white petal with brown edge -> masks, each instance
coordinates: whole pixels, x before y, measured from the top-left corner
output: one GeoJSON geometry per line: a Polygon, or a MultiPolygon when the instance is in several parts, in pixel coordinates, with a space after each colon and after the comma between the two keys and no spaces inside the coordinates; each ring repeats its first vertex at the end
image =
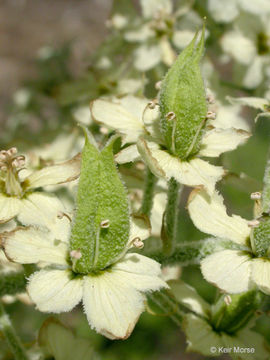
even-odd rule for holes
{"type": "Polygon", "coordinates": [[[228,239],[233,241],[236,243],[246,245],[250,234],[250,229],[246,220],[236,215],[228,216],[224,205],[222,196],[215,191],[211,197],[204,191],[196,191],[191,193],[188,203],[188,210],[191,218],[196,227],[203,232],[219,237],[228,239]]]}
{"type": "Polygon", "coordinates": [[[31,275],[27,288],[29,295],[40,311],[57,313],[70,311],[81,301],[83,289],[83,279],[77,278],[72,279],[72,273],[68,270],[58,270],[44,269],[31,275]]]}
{"type": "Polygon", "coordinates": [[[204,277],[207,281],[213,284],[222,290],[232,294],[247,291],[252,288],[251,273],[251,259],[250,255],[244,252],[235,250],[223,250],[206,257],[201,264],[201,270],[204,277]]]}
{"type": "Polygon", "coordinates": [[[231,129],[213,129],[206,132],[202,138],[201,145],[201,149],[198,153],[202,156],[211,157],[218,157],[222,153],[236,149],[239,145],[244,143],[251,135],[249,132],[242,130],[230,128],[231,129]]]}
{"type": "Polygon", "coordinates": [[[15,217],[20,211],[21,207],[21,200],[15,197],[3,196],[5,195],[0,194],[0,224],[8,221],[15,217]]]}
{"type": "Polygon", "coordinates": [[[146,141],[144,138],[140,138],[137,143],[138,149],[143,159],[149,167],[152,172],[158,177],[162,177],[168,180],[173,177],[180,183],[189,186],[202,186],[211,194],[214,190],[216,182],[220,180],[224,174],[224,171],[222,167],[212,165],[205,161],[198,158],[195,158],[189,161],[182,161],[163,150],[160,150],[159,146],[155,143],[146,141]]]}
{"type": "Polygon", "coordinates": [[[133,162],[140,159],[141,156],[140,155],[137,149],[137,146],[135,145],[131,145],[123,149],[114,156],[115,161],[119,164],[124,164],[129,162],[133,162]]]}
{"type": "Polygon", "coordinates": [[[258,258],[257,259],[253,259],[252,264],[251,278],[254,281],[261,291],[269,295],[270,295],[270,259],[258,258]]]}
{"type": "Polygon", "coordinates": [[[15,230],[2,235],[2,240],[3,246],[6,254],[9,259],[15,262],[23,264],[27,264],[43,262],[54,264],[66,265],[66,256],[68,249],[68,247],[66,243],[59,241],[55,241],[50,232],[43,231],[33,228],[18,228],[15,230]]]}
{"type": "Polygon", "coordinates": [[[55,165],[46,167],[40,170],[34,172],[25,179],[24,182],[27,188],[27,190],[45,186],[59,184],[75,180],[79,176],[80,172],[81,157],[80,153],[71,159],[65,162],[55,165]]]}

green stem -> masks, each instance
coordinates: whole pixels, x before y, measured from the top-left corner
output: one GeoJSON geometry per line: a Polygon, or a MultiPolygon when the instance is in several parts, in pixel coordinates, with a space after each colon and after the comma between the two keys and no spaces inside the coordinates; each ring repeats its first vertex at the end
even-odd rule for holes
{"type": "Polygon", "coordinates": [[[24,292],[25,290],[26,283],[25,274],[22,270],[21,272],[12,272],[4,274],[0,274],[0,296],[9,295],[15,295],[13,294],[24,292]]]}
{"type": "Polygon", "coordinates": [[[267,162],[263,181],[264,185],[262,195],[262,211],[265,212],[269,212],[270,210],[270,149],[269,149],[267,162]]]}
{"type": "Polygon", "coordinates": [[[7,313],[6,313],[2,303],[0,301],[0,330],[3,334],[5,339],[9,346],[9,347],[13,354],[15,359],[18,360],[29,360],[29,359],[23,346],[13,327],[9,317],[7,313]]]}
{"type": "Polygon", "coordinates": [[[163,249],[164,254],[168,256],[174,252],[174,248],[176,243],[176,238],[178,229],[179,213],[179,203],[180,197],[182,190],[182,186],[172,177],[169,182],[168,190],[167,205],[162,233],[163,249]]]}
{"type": "Polygon", "coordinates": [[[231,249],[247,251],[247,249],[237,244],[225,239],[213,238],[209,238],[198,241],[195,241],[183,243],[174,248],[174,253],[169,256],[162,251],[158,251],[154,253],[145,253],[144,255],[152,258],[157,261],[163,265],[173,265],[175,264],[183,266],[198,264],[207,256],[215,252],[220,251],[226,249],[231,249]]]}
{"type": "Polygon", "coordinates": [[[150,217],[153,203],[154,190],[156,182],[156,178],[149,169],[148,167],[146,170],[144,187],[144,191],[142,203],[141,212],[149,217],[150,217]]]}

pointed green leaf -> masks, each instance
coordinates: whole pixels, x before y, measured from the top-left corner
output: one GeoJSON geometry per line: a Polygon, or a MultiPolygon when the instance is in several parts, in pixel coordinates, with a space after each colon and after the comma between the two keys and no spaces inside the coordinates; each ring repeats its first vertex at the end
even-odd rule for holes
{"type": "Polygon", "coordinates": [[[201,37],[196,44],[198,33],[191,42],[179,56],[164,78],[161,89],[160,98],[161,128],[167,146],[171,153],[183,160],[199,151],[200,140],[202,133],[202,129],[205,123],[207,111],[206,97],[204,84],[200,69],[200,61],[203,54],[204,46],[204,28],[201,37]]]}
{"type": "Polygon", "coordinates": [[[76,254],[72,259],[74,272],[85,273],[95,272],[103,269],[115,262],[123,252],[128,241],[130,224],[129,219],[129,207],[126,189],[121,181],[114,162],[113,155],[113,146],[115,138],[100,152],[97,148],[88,133],[82,155],[81,175],[80,175],[77,198],[77,211],[71,234],[71,249],[76,254]]]}
{"type": "Polygon", "coordinates": [[[264,181],[264,186],[262,196],[262,211],[265,212],[269,212],[270,210],[270,150],[269,152],[268,160],[267,162],[265,170],[264,178],[263,183],[264,181]]]}

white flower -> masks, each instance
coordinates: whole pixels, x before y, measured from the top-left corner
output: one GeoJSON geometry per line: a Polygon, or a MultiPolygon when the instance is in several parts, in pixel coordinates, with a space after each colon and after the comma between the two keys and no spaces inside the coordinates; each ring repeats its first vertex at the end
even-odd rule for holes
{"type": "MultiPolygon", "coordinates": [[[[237,116],[227,117],[226,124],[220,120],[217,121],[209,119],[209,126],[206,126],[201,142],[201,148],[199,152],[195,157],[188,161],[183,161],[164,150],[160,133],[158,131],[158,119],[159,113],[157,105],[149,103],[146,99],[141,99],[131,96],[127,96],[118,100],[111,101],[100,99],[93,101],[91,107],[92,117],[101,124],[116,130],[124,136],[124,143],[136,143],[125,148],[116,155],[116,162],[123,163],[138,160],[141,154],[143,159],[155,175],[168,180],[173,177],[181,183],[190,186],[204,186],[210,193],[214,191],[215,183],[220,180],[225,171],[220,167],[212,165],[204,160],[200,159],[201,156],[212,157],[216,157],[224,152],[233,150],[239,145],[245,142],[251,134],[245,130],[239,128],[239,119],[237,116]],[[150,133],[151,138],[147,137],[150,133]]],[[[245,122],[242,127],[246,127],[245,122]]]]}
{"type": "Polygon", "coordinates": [[[249,222],[241,217],[236,215],[231,216],[227,215],[222,196],[216,192],[210,197],[203,191],[198,192],[195,190],[190,197],[188,208],[190,216],[195,225],[199,230],[217,237],[230,240],[238,245],[242,246],[243,250],[234,250],[228,249],[219,251],[207,257],[202,261],[201,266],[202,273],[206,280],[212,283],[224,291],[231,293],[238,293],[246,291],[253,288],[257,285],[259,289],[267,294],[270,294],[270,259],[262,257],[256,257],[253,253],[250,243],[251,228],[249,222]]]}
{"type": "MultiPolygon", "coordinates": [[[[3,244],[7,256],[15,262],[24,263],[36,263],[43,266],[42,270],[36,272],[30,277],[27,289],[31,298],[40,311],[58,313],[72,310],[81,300],[90,326],[98,332],[111,339],[124,339],[130,335],[140,315],[144,310],[145,292],[158,290],[168,285],[160,278],[161,272],[159,264],[150,258],[134,253],[124,254],[121,259],[109,267],[97,273],[81,274],[72,272],[70,257],[79,258],[80,251],[69,253],[69,228],[65,227],[62,236],[56,239],[52,232],[33,228],[19,229],[4,235],[3,244]]],[[[138,236],[142,241],[149,236],[149,229],[139,227],[140,222],[133,222],[131,228],[130,241],[127,245],[127,250],[138,236]]]]}
{"type": "Polygon", "coordinates": [[[0,223],[6,222],[15,217],[22,223],[26,225],[31,224],[47,225],[50,220],[55,217],[58,212],[63,210],[63,205],[56,197],[41,191],[36,191],[38,188],[49,185],[58,184],[74,180],[79,176],[80,170],[80,154],[70,160],[57,165],[45,167],[42,169],[31,173],[26,176],[22,175],[25,162],[24,156],[16,156],[17,148],[12,148],[9,150],[0,151],[0,223]]]}
{"type": "Polygon", "coordinates": [[[254,318],[243,328],[233,332],[224,329],[217,331],[216,326],[212,324],[215,307],[215,305],[212,306],[208,303],[190,286],[179,280],[169,282],[171,289],[177,301],[183,304],[194,313],[187,313],[183,319],[183,329],[187,338],[187,350],[197,352],[207,357],[215,355],[213,349],[218,351],[219,348],[232,348],[236,347],[245,348],[255,347],[255,354],[237,354],[237,359],[248,360],[246,359],[255,360],[267,359],[269,356],[263,336],[251,330],[254,325],[254,318]]]}
{"type": "Polygon", "coordinates": [[[270,117],[270,102],[268,99],[256,97],[247,97],[233,98],[228,96],[227,98],[230,103],[233,104],[237,104],[245,106],[248,106],[262,111],[256,117],[254,121],[256,122],[260,117],[270,117]]]}

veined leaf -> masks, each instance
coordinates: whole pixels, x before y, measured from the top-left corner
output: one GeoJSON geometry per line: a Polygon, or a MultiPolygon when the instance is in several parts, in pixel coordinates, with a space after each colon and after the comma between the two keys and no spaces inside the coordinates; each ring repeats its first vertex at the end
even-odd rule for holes
{"type": "Polygon", "coordinates": [[[113,158],[113,146],[115,138],[100,152],[91,139],[90,134],[86,134],[86,140],[82,155],[81,175],[80,175],[77,198],[77,211],[71,234],[71,250],[73,250],[78,254],[77,258],[72,258],[74,272],[87,273],[100,271],[115,262],[123,252],[128,241],[130,225],[129,216],[129,208],[126,190],[118,174],[113,158]]]}

